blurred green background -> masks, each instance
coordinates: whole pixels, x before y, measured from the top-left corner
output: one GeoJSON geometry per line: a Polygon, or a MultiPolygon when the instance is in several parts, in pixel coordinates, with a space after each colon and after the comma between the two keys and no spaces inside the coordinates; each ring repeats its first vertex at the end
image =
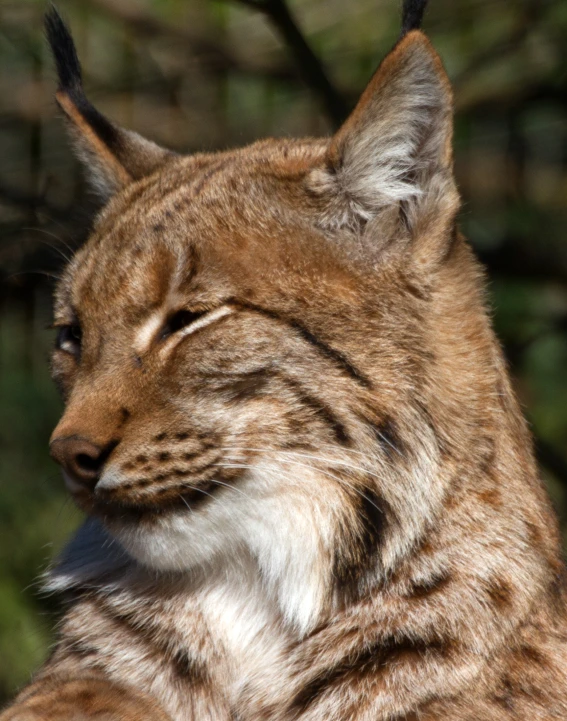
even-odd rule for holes
{"type": "MultiPolygon", "coordinates": [[[[567,517],[567,1],[560,0],[431,0],[424,26],[444,59],[456,93],[456,169],[463,198],[462,227],[488,267],[493,315],[535,436],[540,463],[565,529],[567,517]]],[[[246,143],[259,137],[328,134],[355,101],[383,54],[391,47],[399,32],[399,0],[291,0],[287,6],[278,0],[61,0],[57,4],[72,28],[83,64],[86,87],[93,102],[111,118],[179,151],[218,149],[246,143]]],[[[38,594],[37,576],[80,519],[66,495],[57,469],[47,456],[47,440],[62,408],[48,373],[50,302],[51,287],[66,257],[85,239],[96,205],[71,154],[53,98],[56,76],[41,32],[45,3],[29,0],[0,1],[0,703],[15,690],[46,655],[57,603],[38,594]]]]}

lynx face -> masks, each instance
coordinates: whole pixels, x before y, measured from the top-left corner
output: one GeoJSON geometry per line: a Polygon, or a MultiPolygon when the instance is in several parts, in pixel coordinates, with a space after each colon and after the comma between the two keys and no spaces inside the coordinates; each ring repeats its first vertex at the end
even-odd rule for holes
{"type": "MultiPolygon", "coordinates": [[[[78,84],[63,85],[57,96],[99,189],[113,196],[98,219],[92,237],[71,263],[56,293],[55,324],[59,329],[52,369],[68,405],[52,437],[51,449],[79,506],[98,517],[134,558],[156,569],[186,570],[251,556],[280,600],[285,615],[306,629],[322,608],[382,577],[420,536],[440,505],[444,491],[438,440],[418,375],[431,351],[425,333],[432,282],[455,243],[454,218],[458,203],[450,169],[450,92],[438,58],[421,33],[410,33],[386,59],[350,120],[331,141],[266,141],[232,153],[178,157],[110,124],[87,103],[78,84]]],[[[71,62],[62,50],[57,63],[71,62]]]]}
{"type": "MultiPolygon", "coordinates": [[[[316,202],[306,186],[306,175],[323,157],[320,143],[279,144],[274,142],[248,149],[247,154],[172,160],[165,170],[121,192],[99,219],[94,235],[70,266],[58,292],[56,311],[59,338],[53,361],[54,374],[67,398],[67,410],[53,437],[52,452],[63,464],[70,490],[84,510],[101,517],[129,550],[144,562],[162,568],[184,569],[246,545],[271,568],[276,554],[286,566],[290,539],[300,535],[304,562],[345,564],[335,546],[342,532],[366,546],[384,532],[388,509],[376,478],[376,467],[388,474],[419,460],[419,449],[404,449],[401,407],[406,406],[413,366],[394,336],[415,337],[416,291],[394,270],[369,273],[348,233],[325,234],[317,225],[316,202]],[[371,455],[372,468],[356,455],[364,451],[371,455]],[[368,333],[376,339],[368,348],[368,333]]],[[[426,446],[431,440],[424,418],[415,418],[426,446]]]]}

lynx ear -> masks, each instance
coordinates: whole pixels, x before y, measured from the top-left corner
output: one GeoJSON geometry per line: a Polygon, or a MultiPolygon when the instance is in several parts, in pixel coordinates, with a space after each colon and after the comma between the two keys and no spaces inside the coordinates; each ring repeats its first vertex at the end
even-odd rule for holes
{"type": "MultiPolygon", "coordinates": [[[[326,197],[326,220],[336,226],[370,220],[387,208],[398,207],[408,223],[417,222],[418,217],[425,208],[423,201],[429,199],[428,207],[443,195],[445,183],[452,184],[452,95],[449,82],[439,58],[427,39],[419,30],[412,30],[405,35],[380,65],[353,112],[331,141],[324,166],[312,171],[309,181],[312,191],[326,197]]],[[[453,185],[452,200],[457,197],[453,185]]]]}
{"type": "Polygon", "coordinates": [[[137,133],[119,128],[102,115],[87,99],[83,90],[81,69],[72,36],[56,10],[53,6],[45,16],[45,27],[48,40],[55,59],[59,82],[56,99],[66,116],[78,155],[84,163],[93,186],[106,198],[129,183],[152,172],[174,154],[141,137],[137,133]]]}

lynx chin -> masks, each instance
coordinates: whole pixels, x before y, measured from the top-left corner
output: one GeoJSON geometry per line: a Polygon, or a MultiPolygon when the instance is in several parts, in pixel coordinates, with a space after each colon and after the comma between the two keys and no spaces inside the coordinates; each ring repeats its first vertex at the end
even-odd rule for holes
{"type": "Polygon", "coordinates": [[[72,495],[89,517],[47,576],[46,587],[68,601],[54,651],[32,681],[0,717],[0,721],[544,721],[567,718],[567,632],[565,582],[557,524],[535,466],[530,438],[485,308],[483,272],[457,226],[459,199],[452,170],[452,93],[442,62],[419,27],[424,1],[405,2],[402,37],[378,68],[352,114],[331,139],[265,140],[239,150],[186,156],[174,154],[105,118],[86,99],[73,40],[54,9],[45,22],[59,75],[58,102],[89,177],[106,202],[89,240],[72,258],[56,291],[53,374],[67,405],[49,445],[72,495]]]}

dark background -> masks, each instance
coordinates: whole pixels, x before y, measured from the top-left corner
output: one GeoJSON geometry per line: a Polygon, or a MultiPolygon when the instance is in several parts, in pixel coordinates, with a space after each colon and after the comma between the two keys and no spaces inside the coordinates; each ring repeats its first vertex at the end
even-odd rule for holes
{"type": "MultiPolygon", "coordinates": [[[[567,4],[566,0],[431,0],[424,26],[444,60],[456,92],[456,170],[464,201],[460,224],[489,269],[489,302],[525,409],[534,431],[541,468],[567,531],[567,4]]],[[[94,103],[112,119],[179,151],[211,150],[244,144],[259,137],[328,134],[352,105],[384,53],[391,47],[399,33],[399,0],[290,0],[287,10],[281,0],[59,0],[59,7],[72,28],[83,64],[87,90],[94,103]]],[[[48,374],[51,287],[66,257],[85,239],[96,205],[69,150],[62,123],[54,103],[55,73],[41,30],[44,3],[32,0],[0,0],[0,703],[46,656],[56,603],[37,594],[37,576],[80,519],[66,497],[57,467],[48,459],[47,440],[62,408],[48,374]]]]}

